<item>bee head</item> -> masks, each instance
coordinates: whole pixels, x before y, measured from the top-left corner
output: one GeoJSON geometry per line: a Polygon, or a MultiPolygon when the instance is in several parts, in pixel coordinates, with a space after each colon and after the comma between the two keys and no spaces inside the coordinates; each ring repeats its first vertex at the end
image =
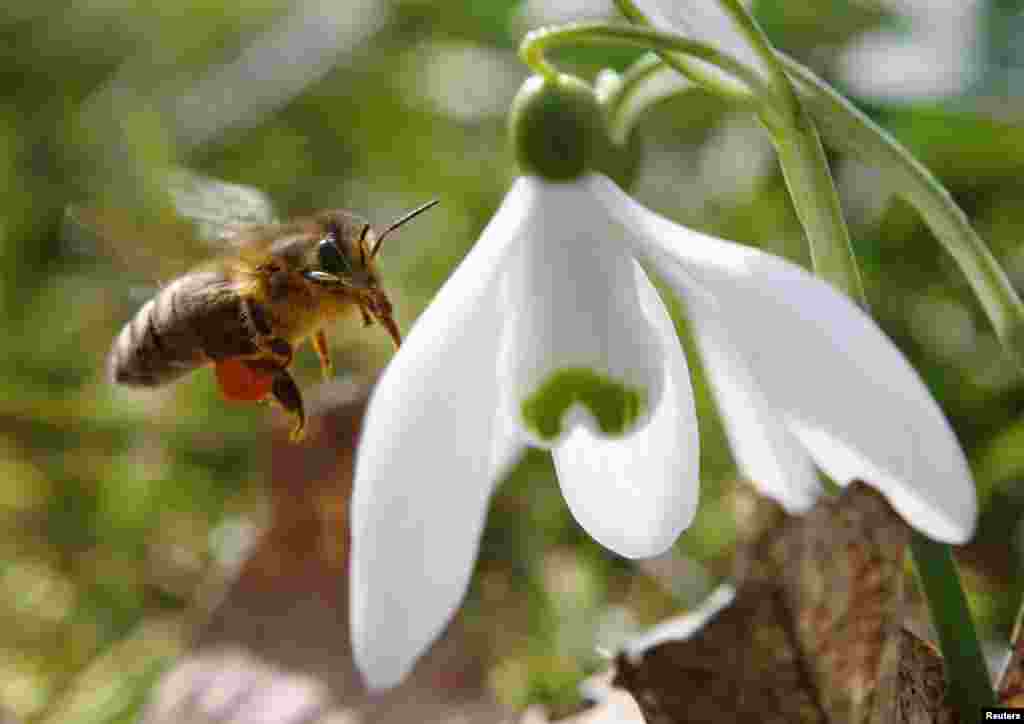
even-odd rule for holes
{"type": "Polygon", "coordinates": [[[326,232],[316,246],[316,265],[305,274],[307,279],[325,285],[341,283],[350,287],[374,288],[378,286],[378,280],[373,268],[373,262],[380,250],[384,239],[393,231],[439,202],[433,200],[407,213],[391,224],[377,237],[372,228],[366,221],[345,211],[328,212],[320,219],[326,232]]]}
{"type": "Polygon", "coordinates": [[[332,211],[323,215],[319,220],[323,232],[312,247],[307,247],[304,276],[308,280],[322,286],[340,291],[344,289],[376,287],[379,283],[372,265],[371,246],[374,240],[372,228],[365,220],[343,211],[332,211]]]}
{"type": "Polygon", "coordinates": [[[315,258],[303,275],[307,280],[342,296],[356,297],[368,325],[373,318],[386,328],[397,346],[401,343],[399,331],[393,318],[391,304],[379,283],[373,263],[386,236],[405,223],[438,203],[435,199],[398,218],[377,237],[369,223],[345,211],[327,212],[320,220],[325,232],[315,245],[315,258]]]}

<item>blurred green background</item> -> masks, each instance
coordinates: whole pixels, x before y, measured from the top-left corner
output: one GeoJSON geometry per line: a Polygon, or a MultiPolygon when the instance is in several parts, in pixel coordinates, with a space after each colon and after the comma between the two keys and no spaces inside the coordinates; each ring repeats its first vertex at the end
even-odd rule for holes
{"type": "MultiPolygon", "coordinates": [[[[157,284],[202,258],[199,248],[170,220],[161,174],[173,164],[266,191],[284,217],[329,207],[350,207],[380,225],[434,196],[443,202],[391,240],[380,264],[405,330],[479,235],[516,173],[505,139],[505,110],[526,72],[514,54],[523,32],[546,21],[613,14],[599,2],[371,0],[136,3],[123,0],[5,2],[0,17],[0,520],[0,705],[28,721],[43,721],[73,696],[89,721],[131,721],[152,683],[181,647],[181,633],[151,627],[188,611],[209,572],[237,555],[238,532],[260,524],[266,506],[267,410],[223,403],[207,370],[155,392],[112,389],[102,365],[113,338],[157,284]],[[70,203],[121,209],[128,221],[106,234],[71,233],[63,212],[70,203]],[[118,658],[111,653],[144,631],[145,652],[118,658]]],[[[671,556],[648,565],[624,561],[597,546],[573,523],[544,455],[529,453],[495,499],[466,615],[488,654],[488,682],[505,704],[571,707],[580,678],[604,666],[598,649],[699,599],[723,572],[736,533],[725,484],[737,475],[693,356],[701,420],[703,485],[700,513],[671,556]]],[[[1024,56],[1024,2],[979,0],[924,24],[873,0],[761,1],[755,11],[775,43],[835,83],[921,158],[947,185],[1021,289],[1024,285],[1024,56]]],[[[973,607],[989,640],[1006,639],[1022,592],[1024,433],[1022,377],[1000,348],[961,275],[908,206],[891,200],[871,171],[851,158],[832,158],[876,317],[922,374],[947,413],[971,459],[983,510],[977,541],[962,551],[973,607]]],[[[807,254],[766,135],[752,121],[698,91],[656,107],[637,129],[642,153],[632,191],[643,203],[688,225],[806,262],[807,254]]],[[[340,374],[369,373],[387,362],[391,346],[381,329],[339,324],[332,340],[340,374]]],[[[591,50],[559,57],[563,65],[590,79],[605,64],[622,69],[635,54],[591,50]]],[[[308,349],[299,355],[299,384],[309,392],[320,382],[314,357],[308,349]]]]}

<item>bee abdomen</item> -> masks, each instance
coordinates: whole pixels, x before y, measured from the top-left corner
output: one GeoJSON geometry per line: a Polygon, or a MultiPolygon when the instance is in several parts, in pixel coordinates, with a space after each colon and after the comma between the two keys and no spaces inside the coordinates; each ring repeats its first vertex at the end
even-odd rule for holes
{"type": "Polygon", "coordinates": [[[202,273],[188,275],[174,281],[146,303],[123,329],[112,347],[108,360],[108,377],[117,384],[152,386],[163,384],[174,380],[208,361],[200,331],[204,306],[198,303],[214,290],[210,287],[223,279],[219,275],[202,273]]]}

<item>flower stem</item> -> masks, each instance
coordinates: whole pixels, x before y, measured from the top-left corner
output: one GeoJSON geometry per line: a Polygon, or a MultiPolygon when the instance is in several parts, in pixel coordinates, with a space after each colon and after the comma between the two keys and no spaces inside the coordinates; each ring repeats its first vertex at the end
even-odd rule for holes
{"type": "Polygon", "coordinates": [[[1020,367],[1024,368],[1024,306],[1001,266],[971,226],[966,216],[937,179],[902,146],[811,71],[795,61],[779,54],[796,86],[805,107],[813,115],[826,139],[837,148],[870,163],[882,173],[886,185],[916,208],[939,241],[952,256],[965,275],[1005,347],[1020,367]]]}
{"type": "Polygon", "coordinates": [[[611,73],[612,80],[606,84],[598,83],[596,90],[601,104],[608,120],[608,131],[613,141],[621,146],[627,142],[638,113],[645,107],[643,100],[637,98],[638,93],[644,90],[650,77],[659,74],[665,66],[660,57],[650,52],[632,64],[622,75],[611,73]]]}
{"type": "Polygon", "coordinates": [[[796,127],[774,129],[770,128],[785,180],[796,211],[809,243],[813,269],[816,274],[844,292],[863,308],[867,309],[867,299],[838,197],[816,127],[804,110],[799,108],[794,118],[796,127]]]}
{"type": "Polygon", "coordinates": [[[778,99],[787,106],[787,116],[798,116],[800,112],[800,103],[782,64],[777,57],[773,46],[754,18],[741,4],[738,0],[719,0],[719,5],[733,20],[767,68],[770,75],[770,82],[778,99]]]}
{"type": "Polygon", "coordinates": [[[731,76],[739,80],[740,84],[725,84],[709,73],[697,74],[702,84],[706,84],[719,94],[727,97],[730,101],[748,106],[753,102],[752,95],[768,98],[773,94],[757,73],[728,55],[706,44],[646,27],[627,25],[617,25],[598,22],[580,22],[536,29],[527,34],[519,47],[520,58],[534,71],[549,78],[555,77],[559,72],[544,58],[547,51],[558,47],[588,45],[616,45],[651,49],[680,54],[712,64],[731,76]]]}
{"type": "MultiPolygon", "coordinates": [[[[814,122],[802,107],[791,82],[770,42],[753,19],[737,0],[721,0],[720,4],[768,69],[769,85],[765,85],[757,71],[748,69],[748,75],[757,77],[761,91],[755,94],[760,104],[756,110],[772,137],[787,186],[808,241],[815,273],[847,294],[863,307],[867,306],[865,293],[838,197],[814,122]]],[[[704,78],[694,76],[690,63],[660,52],[665,48],[652,46],[667,63],[702,85],[704,78]]],[[[631,21],[647,24],[647,18],[628,0],[616,0],[618,7],[631,21]]],[[[717,87],[708,87],[713,93],[717,87]]]]}
{"type": "Polygon", "coordinates": [[[948,545],[938,543],[914,531],[910,540],[916,569],[927,599],[943,656],[948,687],[947,696],[960,712],[961,721],[973,721],[984,707],[995,707],[995,699],[989,674],[972,621],[955,563],[948,545]]]}
{"type": "Polygon", "coordinates": [[[768,38],[738,0],[719,0],[719,5],[730,17],[768,70],[775,97],[784,106],[785,112],[761,116],[772,135],[784,177],[797,213],[808,240],[815,273],[844,292],[866,310],[867,300],[838,196],[814,122],[802,106],[791,81],[768,38]]]}

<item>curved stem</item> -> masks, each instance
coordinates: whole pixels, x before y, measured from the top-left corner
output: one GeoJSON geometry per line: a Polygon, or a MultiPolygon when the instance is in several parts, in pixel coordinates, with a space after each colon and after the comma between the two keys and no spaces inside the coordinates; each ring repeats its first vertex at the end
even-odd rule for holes
{"type": "Polygon", "coordinates": [[[739,0],[718,0],[719,4],[743,33],[752,48],[767,68],[776,97],[788,107],[788,111],[794,118],[800,115],[800,103],[792,84],[772,45],[751,14],[740,4],[739,0]]]}
{"type": "MultiPolygon", "coordinates": [[[[774,51],[767,39],[740,4],[727,4],[725,11],[731,16],[751,42],[752,47],[769,69],[768,77],[769,83],[765,83],[761,73],[752,70],[765,92],[758,94],[763,103],[757,113],[771,124],[785,125],[786,119],[791,117],[799,105],[782,68],[774,57],[774,51]]],[[[710,90],[727,101],[735,104],[734,89],[722,84],[720,80],[710,73],[692,58],[682,54],[673,54],[659,50],[658,54],[667,64],[692,81],[710,90]]],[[[631,0],[614,0],[615,4],[627,19],[641,26],[651,27],[651,23],[631,0]]]]}
{"type": "Polygon", "coordinates": [[[548,50],[571,45],[618,45],[644,48],[672,54],[679,54],[711,64],[741,82],[735,86],[726,85],[709,73],[698,73],[699,82],[719,94],[727,96],[731,101],[749,105],[759,100],[761,104],[770,107],[775,104],[773,92],[757,73],[727,54],[703,43],[645,27],[594,22],[581,22],[533,30],[525,36],[519,51],[521,59],[536,72],[550,78],[557,76],[557,69],[547,61],[545,54],[548,50]]]}
{"type": "Polygon", "coordinates": [[[634,63],[621,75],[612,73],[613,79],[604,89],[599,82],[596,89],[599,101],[604,109],[609,125],[609,133],[615,144],[624,145],[628,139],[635,117],[633,111],[642,109],[643,104],[635,104],[637,93],[645,89],[649,76],[657,75],[664,66],[658,55],[649,53],[634,63]]]}
{"type": "MultiPolygon", "coordinates": [[[[666,72],[673,69],[661,56],[652,52],[640,58],[615,79],[603,94],[599,93],[599,98],[609,120],[609,131],[615,143],[624,144],[631,133],[636,122],[648,107],[660,101],[696,87],[695,82],[678,72],[666,72]]],[[[756,106],[750,106],[751,112],[756,113],[756,106]]]]}
{"type": "Polygon", "coordinates": [[[815,274],[842,291],[864,309],[868,307],[865,291],[838,196],[816,126],[805,110],[798,106],[793,119],[795,128],[773,128],[766,123],[773,138],[783,175],[797,214],[809,243],[813,270],[815,274]]]}

